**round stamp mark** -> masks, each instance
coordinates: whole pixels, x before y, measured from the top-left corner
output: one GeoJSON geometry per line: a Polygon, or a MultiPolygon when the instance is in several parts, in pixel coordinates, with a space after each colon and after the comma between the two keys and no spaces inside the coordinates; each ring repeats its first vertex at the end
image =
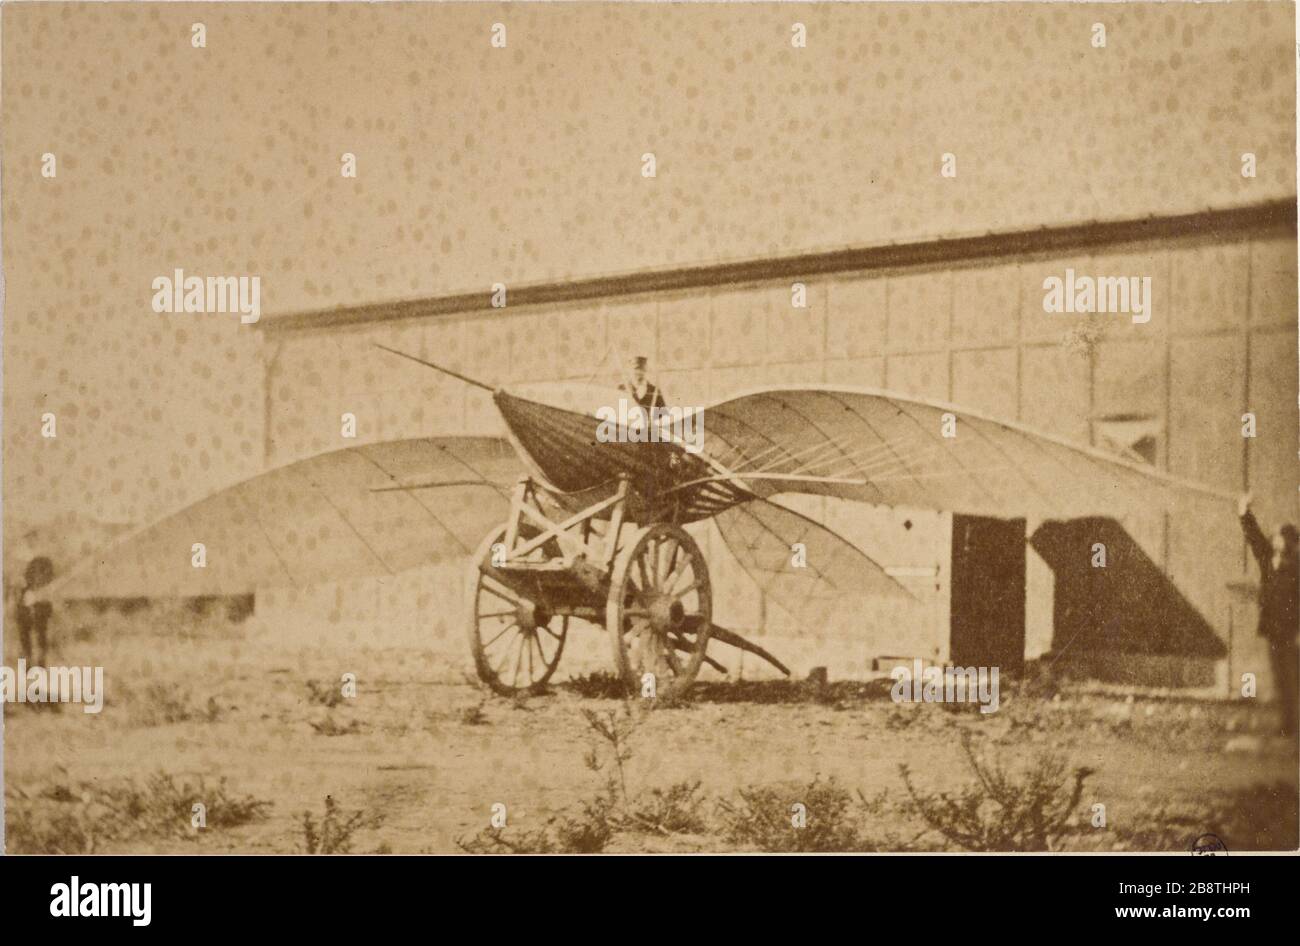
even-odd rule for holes
{"type": "Polygon", "coordinates": [[[1201,835],[1193,841],[1190,851],[1195,856],[1225,856],[1229,853],[1225,844],[1218,836],[1211,833],[1201,835]]]}

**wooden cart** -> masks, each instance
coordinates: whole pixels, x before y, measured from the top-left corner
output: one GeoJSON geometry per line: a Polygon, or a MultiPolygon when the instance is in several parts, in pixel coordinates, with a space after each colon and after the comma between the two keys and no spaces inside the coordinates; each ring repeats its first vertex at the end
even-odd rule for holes
{"type": "Polygon", "coordinates": [[[712,599],[707,565],[698,544],[683,528],[670,521],[658,521],[642,507],[624,476],[608,487],[581,494],[556,494],[526,476],[516,484],[508,522],[487,536],[475,556],[470,587],[469,639],[478,674],[493,690],[504,695],[541,692],[557,668],[571,627],[577,622],[604,627],[610,638],[616,671],[630,693],[652,692],[661,699],[683,693],[692,683],[706,657],[712,626],[712,599]],[[636,525],[637,516],[653,521],[636,525]]]}

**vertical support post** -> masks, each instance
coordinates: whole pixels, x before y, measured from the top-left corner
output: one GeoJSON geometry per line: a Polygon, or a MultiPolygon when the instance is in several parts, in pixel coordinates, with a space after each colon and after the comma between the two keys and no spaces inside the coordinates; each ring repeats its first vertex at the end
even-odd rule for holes
{"type": "Polygon", "coordinates": [[[605,562],[606,568],[612,571],[615,557],[617,553],[619,536],[623,520],[628,478],[626,474],[620,474],[619,483],[615,497],[616,501],[611,516],[607,539],[605,562]]]}
{"type": "Polygon", "coordinates": [[[512,495],[511,508],[504,541],[506,557],[508,559],[513,551],[518,538],[519,525],[523,505],[526,500],[529,486],[529,480],[527,476],[523,476],[517,481],[512,495]]]}

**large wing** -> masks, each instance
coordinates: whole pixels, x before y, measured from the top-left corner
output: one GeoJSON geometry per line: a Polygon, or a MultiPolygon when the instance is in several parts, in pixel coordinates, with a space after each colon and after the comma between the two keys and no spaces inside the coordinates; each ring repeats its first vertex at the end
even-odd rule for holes
{"type": "Polygon", "coordinates": [[[1098,515],[1114,517],[1185,509],[1189,499],[1222,507],[1229,494],[1160,473],[1137,463],[954,406],[872,390],[817,387],[764,390],[707,407],[703,422],[705,451],[759,496],[796,491],[880,504],[1000,517],[1035,516],[1054,519],[1098,515]]]}
{"type": "Polygon", "coordinates": [[[761,498],[724,510],[714,520],[725,543],[747,573],[790,614],[812,627],[823,622],[832,610],[844,607],[846,600],[884,596],[915,597],[876,562],[840,535],[799,513],[761,498]],[[796,545],[802,546],[799,564],[795,564],[796,545]]]}
{"type": "Polygon", "coordinates": [[[483,437],[445,437],[392,441],[334,451],[284,466],[234,485],[150,525],[81,562],[50,587],[53,598],[236,594],[271,585],[302,586],[347,578],[389,574],[471,553],[489,530],[507,519],[511,483],[525,470],[506,440],[483,437]],[[194,567],[194,544],[204,545],[205,567],[194,567]]]}

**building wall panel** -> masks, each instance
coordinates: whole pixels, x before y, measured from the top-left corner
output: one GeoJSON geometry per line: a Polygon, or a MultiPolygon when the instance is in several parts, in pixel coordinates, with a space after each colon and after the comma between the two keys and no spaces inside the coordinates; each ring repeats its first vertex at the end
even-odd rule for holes
{"type": "MultiPolygon", "coordinates": [[[[696,408],[704,407],[713,401],[711,372],[706,367],[690,370],[667,370],[657,373],[655,382],[660,388],[668,404],[672,406],[696,408]]],[[[707,413],[705,421],[707,436],[707,413]]]]}
{"type": "Polygon", "coordinates": [[[594,374],[604,379],[613,379],[627,368],[623,365],[617,365],[607,337],[605,315],[599,305],[584,306],[567,306],[558,310],[554,328],[556,349],[557,373],[567,379],[586,380],[594,374]]]}
{"type": "Polygon", "coordinates": [[[707,367],[712,359],[712,336],[711,332],[713,301],[707,296],[692,295],[662,300],[659,305],[658,318],[658,348],[661,359],[658,369],[666,371],[707,367]]]}
{"type": "Polygon", "coordinates": [[[1118,341],[1106,338],[1097,345],[1091,411],[1094,418],[1134,415],[1149,415],[1163,426],[1166,404],[1166,362],[1164,346],[1153,341],[1118,341]]]}
{"type": "Polygon", "coordinates": [[[1045,346],[1024,346],[1021,355],[1021,376],[1020,419],[1028,427],[1078,443],[1089,443],[1091,366],[1087,355],[1057,344],[1045,346]]]}
{"type": "Polygon", "coordinates": [[[843,360],[826,360],[824,367],[824,379],[828,384],[852,387],[884,388],[885,384],[885,359],[881,356],[876,357],[858,358],[843,360]]]}
{"type": "Polygon", "coordinates": [[[527,311],[507,317],[508,331],[510,342],[511,378],[520,381],[534,381],[549,380],[564,376],[559,363],[557,339],[560,315],[553,311],[527,311]]]}
{"type": "Polygon", "coordinates": [[[1249,302],[1250,244],[1244,243],[1201,245],[1176,249],[1170,252],[1171,281],[1169,297],[1171,331],[1181,334],[1239,329],[1246,324],[1249,302]]]}
{"type": "Polygon", "coordinates": [[[1014,265],[959,270],[954,275],[952,330],[952,345],[956,348],[986,347],[1014,344],[1018,336],[1021,313],[1021,298],[1025,293],[1020,266],[1014,265]]]}
{"type": "Polygon", "coordinates": [[[789,291],[782,297],[777,289],[766,312],[767,359],[782,362],[820,360],[825,354],[826,333],[825,314],[821,300],[824,296],[814,286],[809,288],[806,308],[797,308],[792,305],[789,291]]]}
{"type": "Polygon", "coordinates": [[[1020,310],[1020,336],[1023,343],[1069,345],[1072,338],[1088,334],[1090,327],[1095,328],[1088,316],[1064,311],[1047,311],[1044,307],[1048,291],[1044,284],[1050,279],[1066,280],[1068,269],[1074,269],[1076,273],[1086,273],[1091,269],[1087,257],[1077,256],[1027,260],[1019,268],[1018,275],[1022,292],[1020,310]]]}
{"type": "Polygon", "coordinates": [[[890,355],[886,364],[886,386],[888,390],[922,399],[949,401],[949,358],[947,352],[937,352],[908,355],[890,355]]]}
{"type": "Polygon", "coordinates": [[[829,281],[826,286],[827,308],[827,357],[831,359],[841,358],[856,359],[878,356],[885,350],[887,314],[887,281],[883,277],[871,278],[839,278],[829,281]]]}
{"type": "Polygon", "coordinates": [[[711,346],[711,363],[716,366],[755,365],[763,363],[767,352],[766,324],[767,310],[773,303],[773,290],[758,290],[748,289],[715,293],[712,298],[711,346]]]}
{"type": "Polygon", "coordinates": [[[1253,242],[1251,249],[1250,317],[1251,325],[1286,326],[1294,330],[1297,323],[1297,249],[1295,240],[1271,239],[1253,242]]]}
{"type": "MultiPolygon", "coordinates": [[[[1171,288],[1169,255],[1166,249],[1157,246],[1100,253],[1090,257],[1077,268],[1080,274],[1089,276],[1098,281],[1098,312],[1090,318],[1103,324],[1109,338],[1119,341],[1146,341],[1167,333],[1170,325],[1172,304],[1178,293],[1171,288]],[[1129,309],[1117,312],[1101,312],[1101,296],[1106,295],[1108,310],[1111,304],[1109,292],[1103,293],[1100,288],[1102,279],[1123,279],[1127,281],[1129,309]],[[1140,315],[1135,312],[1137,300],[1134,289],[1143,294],[1146,312],[1140,315]],[[1146,321],[1134,321],[1135,317],[1146,321]],[[1143,282],[1149,277],[1150,284],[1143,282]]],[[[1117,301],[1123,304],[1124,296],[1121,288],[1117,293],[1117,301]]]]}
{"type": "Polygon", "coordinates": [[[802,363],[762,364],[750,366],[724,367],[715,368],[711,373],[711,389],[713,398],[730,398],[766,386],[785,386],[803,383],[809,375],[820,372],[820,363],[814,362],[802,363]]]}
{"type": "Polygon", "coordinates": [[[1253,332],[1250,341],[1249,408],[1257,416],[1257,438],[1248,441],[1248,484],[1256,497],[1261,519],[1267,523],[1296,520],[1298,443],[1296,401],[1298,387],[1296,337],[1294,331],[1279,330],[1275,332],[1253,332]]]}
{"type": "Polygon", "coordinates": [[[1239,490],[1243,482],[1244,445],[1241,431],[1245,370],[1245,342],[1240,334],[1196,338],[1177,338],[1172,343],[1169,436],[1169,471],[1175,475],[1229,490],[1239,490]]]}
{"type": "Polygon", "coordinates": [[[500,384],[517,380],[514,375],[511,363],[511,342],[508,322],[503,315],[495,312],[478,317],[466,327],[465,359],[463,369],[467,375],[489,378],[489,383],[500,384]]]}
{"type": "Polygon", "coordinates": [[[953,379],[952,402],[995,417],[1013,419],[1016,413],[1018,381],[1018,351],[1015,347],[991,350],[960,351],[953,354],[953,379]]]}
{"type": "Polygon", "coordinates": [[[888,347],[890,352],[912,352],[944,349],[949,341],[949,329],[953,308],[953,278],[951,272],[939,271],[892,277],[888,281],[887,309],[888,317],[888,347]]]}

